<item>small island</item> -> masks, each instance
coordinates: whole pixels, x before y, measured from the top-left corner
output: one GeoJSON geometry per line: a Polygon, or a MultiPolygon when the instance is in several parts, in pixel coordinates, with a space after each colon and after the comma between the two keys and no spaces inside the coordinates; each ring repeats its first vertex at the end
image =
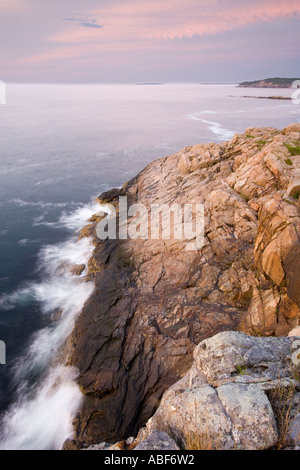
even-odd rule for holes
{"type": "Polygon", "coordinates": [[[281,78],[278,77],[274,78],[270,78],[261,80],[241,82],[238,86],[239,87],[254,88],[292,88],[293,82],[299,80],[300,83],[300,78],[281,78]]]}

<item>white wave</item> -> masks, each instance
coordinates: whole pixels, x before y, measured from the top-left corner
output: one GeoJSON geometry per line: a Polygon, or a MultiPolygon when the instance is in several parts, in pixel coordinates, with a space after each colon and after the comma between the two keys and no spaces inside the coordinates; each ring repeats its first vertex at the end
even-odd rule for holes
{"type": "MultiPolygon", "coordinates": [[[[2,421],[0,441],[0,448],[7,449],[60,449],[65,439],[72,435],[72,419],[81,402],[81,394],[77,386],[73,381],[75,372],[70,369],[60,366],[51,368],[50,365],[65,341],[72,331],[76,317],[82,309],[84,304],[91,294],[94,287],[92,282],[85,282],[82,277],[72,276],[69,269],[63,269],[64,265],[81,264],[87,264],[94,248],[90,239],[84,238],[78,242],[75,237],[58,245],[44,247],[41,251],[39,257],[38,268],[44,275],[44,281],[33,283],[9,295],[0,297],[0,305],[7,309],[12,308],[18,303],[23,304],[33,300],[37,301],[43,314],[54,318],[53,322],[47,327],[35,333],[26,352],[14,367],[14,380],[18,388],[18,398],[9,411],[5,415],[2,421]],[[34,383],[34,394],[31,381],[33,376],[41,376],[46,377],[39,383],[34,383]]],[[[60,221],[66,228],[78,228],[86,222],[100,206],[91,203],[87,206],[79,209],[68,215],[64,214],[60,221]]]]}
{"type": "Polygon", "coordinates": [[[217,111],[209,110],[206,110],[192,114],[189,114],[188,117],[192,118],[193,120],[195,116],[198,116],[210,114],[216,115],[214,114],[219,114],[219,112],[217,111]]]}
{"type": "Polygon", "coordinates": [[[0,446],[0,450],[52,450],[61,449],[66,437],[72,435],[72,420],[74,415],[81,404],[82,396],[74,381],[76,377],[76,371],[69,367],[59,366],[51,370],[51,371],[34,397],[20,402],[6,414],[2,424],[5,429],[5,440],[1,439],[0,446]]]}
{"type": "Polygon", "coordinates": [[[21,245],[26,245],[29,241],[29,239],[21,239],[23,240],[19,240],[18,244],[21,245]]]}
{"type": "Polygon", "coordinates": [[[32,283],[27,287],[19,290],[7,297],[7,307],[13,307],[17,304],[23,305],[33,299],[39,303],[42,313],[48,315],[60,310],[60,320],[39,332],[34,337],[33,341],[26,354],[16,367],[16,377],[23,376],[32,369],[46,365],[51,359],[66,337],[71,333],[77,313],[81,310],[85,302],[93,291],[93,282],[83,282],[81,277],[85,275],[85,270],[80,277],[71,275],[68,267],[77,264],[86,264],[92,253],[94,246],[89,238],[84,238],[77,242],[75,239],[57,245],[44,247],[39,254],[38,269],[44,273],[45,281],[38,283],[32,283]]]}
{"type": "Polygon", "coordinates": [[[52,178],[44,179],[46,180],[41,180],[35,183],[34,186],[39,186],[41,185],[46,186],[51,185],[55,183],[56,184],[59,182],[64,181],[68,179],[71,179],[71,175],[63,175],[65,176],[57,177],[57,176],[52,178]]]}
{"type": "Polygon", "coordinates": [[[19,240],[18,244],[22,246],[25,246],[29,244],[34,244],[40,241],[38,240],[22,239],[23,240],[19,240]]]}
{"type": "Polygon", "coordinates": [[[246,112],[246,110],[242,110],[241,109],[237,110],[229,110],[231,111],[223,110],[215,110],[217,111],[210,110],[206,110],[198,112],[191,114],[188,115],[189,118],[197,120],[198,115],[199,116],[206,115],[218,115],[223,114],[227,115],[234,114],[241,114],[246,112]]]}
{"type": "Polygon", "coordinates": [[[212,133],[218,136],[219,140],[229,140],[233,138],[236,132],[223,128],[220,123],[206,120],[201,118],[197,117],[200,113],[197,113],[193,115],[189,115],[190,118],[194,120],[199,121],[205,124],[208,124],[210,129],[212,133]]]}
{"type": "MultiPolygon", "coordinates": [[[[76,239],[72,240],[56,245],[52,245],[46,246],[41,249],[39,262],[38,263],[40,269],[44,269],[50,274],[55,272],[60,267],[62,263],[75,264],[83,264],[83,260],[84,261],[88,260],[94,247],[93,246],[90,238],[83,238],[78,241],[76,239]]],[[[57,279],[56,275],[53,279],[57,279]]]]}
{"type": "Polygon", "coordinates": [[[60,208],[76,206],[82,206],[82,203],[78,203],[73,201],[67,202],[57,202],[59,203],[51,202],[39,201],[35,202],[31,201],[25,201],[21,199],[17,198],[9,199],[8,203],[12,203],[17,205],[21,207],[27,207],[25,206],[34,207],[46,208],[51,207],[60,208]]]}
{"type": "Polygon", "coordinates": [[[6,311],[11,310],[17,306],[15,305],[20,305],[24,306],[28,304],[33,300],[34,296],[32,289],[29,287],[25,287],[20,289],[19,289],[10,294],[2,294],[0,297],[0,309],[6,311]]]}
{"type": "Polygon", "coordinates": [[[89,204],[79,207],[75,210],[71,212],[72,213],[64,211],[61,216],[57,222],[48,222],[44,220],[47,214],[42,215],[38,217],[33,218],[33,226],[45,226],[53,228],[66,228],[72,232],[77,231],[85,225],[88,220],[92,215],[97,213],[102,210],[101,206],[96,202],[90,202],[89,204]]]}
{"type": "Polygon", "coordinates": [[[11,168],[1,169],[0,171],[0,175],[4,175],[17,172],[20,171],[28,170],[28,168],[39,167],[43,164],[41,163],[34,163],[30,164],[28,163],[24,166],[15,166],[11,168]]]}
{"type": "Polygon", "coordinates": [[[209,124],[209,128],[212,132],[220,137],[220,139],[225,140],[229,140],[233,138],[235,134],[235,132],[224,128],[222,128],[220,123],[208,121],[206,120],[201,120],[205,123],[209,124]]]}
{"type": "Polygon", "coordinates": [[[223,111],[223,114],[242,114],[248,112],[245,110],[237,110],[233,111],[223,111]]]}
{"type": "Polygon", "coordinates": [[[59,312],[59,321],[55,322],[48,327],[38,332],[34,337],[33,341],[26,354],[19,362],[15,369],[15,374],[16,380],[23,378],[31,371],[35,371],[44,367],[50,362],[59,348],[72,331],[74,324],[74,320],[93,291],[93,284],[84,282],[79,278],[75,278],[66,272],[63,276],[57,277],[39,284],[35,285],[33,289],[35,298],[39,303],[44,314],[52,315],[59,312]]]}
{"type": "Polygon", "coordinates": [[[47,213],[47,210],[43,215],[36,217],[33,218],[33,226],[37,226],[41,224],[41,223],[44,219],[47,213]]]}
{"type": "Polygon", "coordinates": [[[47,212],[42,215],[37,217],[34,217],[33,220],[33,227],[40,226],[45,226],[53,228],[58,228],[60,227],[58,222],[48,222],[44,220],[48,212],[47,212]]]}
{"type": "Polygon", "coordinates": [[[64,213],[60,218],[58,223],[62,226],[72,231],[77,230],[84,225],[89,218],[94,214],[98,213],[102,209],[98,202],[92,202],[89,204],[84,206],[77,209],[70,214],[64,213]]]}

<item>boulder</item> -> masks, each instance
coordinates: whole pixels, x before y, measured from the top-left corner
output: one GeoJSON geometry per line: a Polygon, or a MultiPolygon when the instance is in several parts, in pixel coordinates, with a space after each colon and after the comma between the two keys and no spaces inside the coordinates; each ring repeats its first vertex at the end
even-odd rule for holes
{"type": "MultiPolygon", "coordinates": [[[[252,450],[269,449],[275,447],[279,439],[280,423],[276,419],[276,410],[278,403],[273,407],[271,396],[274,390],[280,390],[280,396],[284,396],[284,390],[294,390],[295,395],[298,384],[294,377],[292,364],[293,338],[262,338],[252,337],[236,332],[224,332],[201,342],[195,349],[193,367],[185,377],[171,387],[165,394],[156,413],[146,425],[149,432],[156,430],[167,432],[184,448],[193,440],[199,447],[205,443],[214,449],[225,450],[231,449],[252,450]]],[[[298,414],[291,423],[291,430],[294,429],[293,438],[296,446],[299,442],[294,438],[298,431],[298,414]]],[[[289,418],[288,412],[285,419],[289,418]]],[[[282,403],[282,409],[286,403],[282,403]]]]}

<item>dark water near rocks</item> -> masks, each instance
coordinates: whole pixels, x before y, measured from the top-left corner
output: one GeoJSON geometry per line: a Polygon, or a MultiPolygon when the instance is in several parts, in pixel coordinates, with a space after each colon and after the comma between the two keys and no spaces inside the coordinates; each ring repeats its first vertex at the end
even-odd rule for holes
{"type": "MultiPolygon", "coordinates": [[[[0,448],[29,449],[47,449],[60,448],[64,440],[71,432],[72,417],[80,403],[80,395],[73,381],[75,372],[60,366],[49,368],[49,363],[71,330],[75,318],[94,286],[85,284],[58,269],[62,261],[81,263],[88,259],[92,248],[87,240],[76,245],[76,233],[96,209],[93,199],[103,191],[115,186],[119,186],[132,177],[152,160],[172,153],[185,146],[208,141],[220,142],[231,138],[235,132],[244,132],[247,127],[262,126],[284,127],[292,122],[300,122],[300,108],[288,101],[245,99],[242,95],[272,96],[275,90],[239,89],[231,85],[7,85],[7,105],[0,106],[0,254],[0,340],[5,341],[7,349],[7,365],[0,366],[0,411],[2,418],[0,433],[0,448]],[[58,320],[54,314],[61,310],[61,316],[58,320]]],[[[292,90],[276,90],[276,94],[291,96],[292,90]]]]}

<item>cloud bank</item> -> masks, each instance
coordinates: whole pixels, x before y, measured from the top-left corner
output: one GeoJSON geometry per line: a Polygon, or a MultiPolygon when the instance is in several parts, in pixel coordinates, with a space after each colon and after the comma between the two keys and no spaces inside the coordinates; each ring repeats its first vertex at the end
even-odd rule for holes
{"type": "Polygon", "coordinates": [[[51,0],[0,0],[0,51],[2,59],[3,80],[67,81],[71,78],[80,81],[139,81],[214,80],[217,72],[220,81],[250,79],[249,70],[254,78],[269,75],[299,75],[300,5],[299,0],[249,0],[240,3],[235,0],[128,0],[111,0],[107,2],[96,0],[51,0]],[[227,64],[226,69],[219,64],[227,64]]]}

